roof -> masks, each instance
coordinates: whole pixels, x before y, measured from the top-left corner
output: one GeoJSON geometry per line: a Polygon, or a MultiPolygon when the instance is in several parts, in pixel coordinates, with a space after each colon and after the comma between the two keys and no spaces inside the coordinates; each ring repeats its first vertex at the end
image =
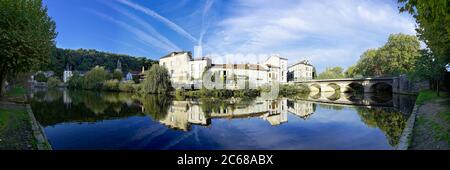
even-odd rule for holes
{"type": "Polygon", "coordinates": [[[298,62],[288,67],[288,68],[301,64],[311,66],[313,65],[310,64],[305,60],[298,62]]]}
{"type": "Polygon", "coordinates": [[[193,61],[197,61],[206,60],[210,60],[210,58],[206,57],[200,57],[202,58],[196,58],[191,60],[193,61]]]}
{"type": "Polygon", "coordinates": [[[280,68],[280,67],[273,65],[269,64],[265,64],[270,68],[280,68]]]}
{"type": "Polygon", "coordinates": [[[188,55],[191,59],[192,57],[192,55],[190,51],[180,51],[178,52],[172,52],[160,58],[160,59],[167,58],[172,56],[172,54],[176,55],[179,54],[188,53],[188,55]]]}
{"type": "Polygon", "coordinates": [[[283,60],[289,60],[286,58],[282,57],[278,55],[273,55],[269,56],[266,60],[266,61],[273,57],[275,57],[279,58],[283,60]]]}
{"type": "Polygon", "coordinates": [[[212,64],[212,68],[216,68],[233,69],[241,69],[256,70],[267,71],[267,69],[260,65],[254,64],[212,64]]]}

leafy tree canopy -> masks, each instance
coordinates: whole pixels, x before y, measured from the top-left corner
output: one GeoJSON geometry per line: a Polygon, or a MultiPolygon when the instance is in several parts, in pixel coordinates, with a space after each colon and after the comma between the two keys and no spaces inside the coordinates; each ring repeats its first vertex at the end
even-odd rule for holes
{"type": "Polygon", "coordinates": [[[13,76],[18,73],[27,72],[31,69],[36,69],[43,64],[47,62],[52,50],[55,46],[55,39],[57,35],[54,21],[48,16],[46,7],[44,7],[41,0],[1,0],[0,3],[0,55],[0,96],[2,93],[3,85],[7,75],[13,76]]]}
{"type": "Polygon", "coordinates": [[[417,37],[411,35],[399,34],[393,34],[389,36],[387,43],[383,46],[377,49],[370,49],[364,52],[361,56],[354,69],[352,74],[360,74],[364,76],[393,76],[408,73],[415,69],[414,68],[415,63],[420,56],[420,44],[417,37]]]}
{"type": "Polygon", "coordinates": [[[343,73],[343,68],[341,67],[334,67],[332,68],[325,68],[327,69],[323,72],[319,74],[317,78],[320,79],[334,79],[343,78],[345,77],[343,73]]]}

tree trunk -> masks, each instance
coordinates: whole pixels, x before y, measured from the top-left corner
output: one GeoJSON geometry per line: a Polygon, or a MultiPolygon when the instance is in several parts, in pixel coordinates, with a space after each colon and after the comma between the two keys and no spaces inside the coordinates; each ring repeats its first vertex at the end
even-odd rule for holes
{"type": "Polygon", "coordinates": [[[439,84],[440,82],[438,78],[436,86],[437,94],[438,98],[440,95],[439,90],[440,92],[439,88],[439,84]]]}
{"type": "Polygon", "coordinates": [[[0,75],[0,97],[2,97],[4,93],[4,77],[5,77],[1,72],[0,75]]]}

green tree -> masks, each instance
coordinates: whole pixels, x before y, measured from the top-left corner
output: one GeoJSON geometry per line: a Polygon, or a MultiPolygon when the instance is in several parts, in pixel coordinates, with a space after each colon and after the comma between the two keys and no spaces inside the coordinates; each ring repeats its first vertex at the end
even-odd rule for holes
{"type": "Polygon", "coordinates": [[[3,93],[3,87],[6,76],[13,76],[19,73],[30,71],[30,69],[36,69],[48,60],[53,48],[55,48],[55,39],[57,34],[55,30],[55,23],[47,14],[47,8],[44,7],[41,0],[1,0],[0,3],[0,55],[0,97],[3,93]]]}
{"type": "Polygon", "coordinates": [[[55,77],[50,77],[47,82],[48,87],[50,88],[54,88],[59,86],[62,82],[59,78],[55,77]]]}
{"type": "Polygon", "coordinates": [[[158,94],[166,94],[172,90],[172,88],[169,74],[166,68],[159,65],[155,64],[146,73],[146,77],[143,83],[143,89],[142,89],[145,93],[158,94]]]}
{"type": "Polygon", "coordinates": [[[416,30],[420,39],[430,48],[433,53],[439,59],[438,61],[443,63],[443,65],[448,65],[450,58],[450,1],[446,0],[398,0],[400,8],[400,12],[407,12],[411,14],[416,20],[417,26],[416,30]]]}
{"type": "Polygon", "coordinates": [[[47,82],[47,78],[43,72],[39,72],[35,75],[34,79],[38,82],[47,82]]]}
{"type": "Polygon", "coordinates": [[[117,69],[115,69],[112,75],[112,78],[117,80],[120,81],[123,79],[123,74],[121,70],[117,69]]]}
{"type": "Polygon", "coordinates": [[[319,74],[317,78],[320,79],[334,79],[343,78],[345,77],[343,73],[343,68],[341,67],[334,67],[332,68],[325,68],[327,69],[323,72],[319,74]]]}
{"type": "Polygon", "coordinates": [[[381,47],[377,49],[370,49],[364,52],[361,56],[356,65],[354,70],[354,74],[360,74],[364,76],[392,76],[409,73],[414,70],[415,63],[420,56],[420,44],[417,37],[411,35],[399,34],[390,35],[386,44],[381,47]]]}
{"type": "Polygon", "coordinates": [[[352,78],[357,77],[355,70],[356,66],[355,65],[351,65],[353,66],[348,67],[346,71],[344,73],[345,77],[348,78],[352,78]]]}
{"type": "Polygon", "coordinates": [[[421,51],[422,55],[416,62],[415,65],[415,71],[411,72],[408,76],[412,78],[412,80],[417,80],[421,81],[428,80],[434,84],[434,88],[437,92],[438,97],[439,95],[439,84],[445,73],[446,72],[444,64],[441,60],[441,59],[436,57],[430,50],[426,49],[421,51]]]}
{"type": "Polygon", "coordinates": [[[90,89],[90,90],[94,89],[98,90],[101,89],[102,85],[104,81],[109,79],[109,73],[102,67],[96,66],[88,72],[86,74],[84,78],[84,83],[83,87],[86,89],[90,89]]]}
{"type": "Polygon", "coordinates": [[[69,88],[74,89],[82,89],[84,84],[84,77],[80,76],[78,72],[75,72],[71,78],[69,79],[68,84],[67,82],[69,88]]]}

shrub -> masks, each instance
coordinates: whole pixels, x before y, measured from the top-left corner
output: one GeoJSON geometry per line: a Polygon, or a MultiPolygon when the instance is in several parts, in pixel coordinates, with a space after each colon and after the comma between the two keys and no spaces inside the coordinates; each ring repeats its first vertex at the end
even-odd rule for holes
{"type": "Polygon", "coordinates": [[[62,82],[59,78],[55,77],[50,77],[47,82],[49,88],[54,88],[59,86],[62,82]]]}
{"type": "Polygon", "coordinates": [[[303,85],[297,84],[295,85],[280,85],[279,94],[279,95],[287,97],[288,96],[292,96],[300,94],[303,94],[309,92],[309,88],[303,85]]]}
{"type": "Polygon", "coordinates": [[[119,91],[119,81],[115,79],[111,80],[108,80],[104,81],[103,86],[102,84],[102,89],[106,91],[119,91]]]}
{"type": "Polygon", "coordinates": [[[124,82],[120,82],[118,87],[119,91],[126,92],[133,92],[135,91],[134,86],[134,81],[126,81],[124,82]]]}
{"type": "Polygon", "coordinates": [[[34,78],[37,82],[47,82],[47,78],[44,74],[43,72],[40,72],[36,74],[34,78]]]}
{"type": "Polygon", "coordinates": [[[68,88],[75,89],[83,89],[84,79],[84,77],[82,77],[77,73],[75,73],[69,80],[67,83],[68,84],[68,88]]]}

